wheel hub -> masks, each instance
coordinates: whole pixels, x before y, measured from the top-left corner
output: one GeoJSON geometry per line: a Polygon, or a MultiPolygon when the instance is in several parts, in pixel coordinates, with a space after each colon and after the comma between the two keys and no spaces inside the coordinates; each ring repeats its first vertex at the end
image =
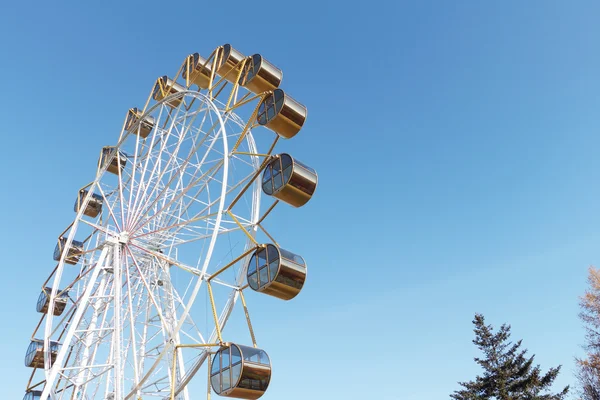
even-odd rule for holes
{"type": "Polygon", "coordinates": [[[119,243],[123,244],[127,244],[129,242],[130,236],[129,232],[121,232],[118,237],[118,239],[119,243]]]}

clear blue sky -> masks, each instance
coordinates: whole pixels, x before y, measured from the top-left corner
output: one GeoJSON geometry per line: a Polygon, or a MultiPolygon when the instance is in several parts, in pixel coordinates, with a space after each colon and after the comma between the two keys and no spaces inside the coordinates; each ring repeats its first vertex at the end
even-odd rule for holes
{"type": "Polygon", "coordinates": [[[302,209],[282,209],[271,226],[275,234],[309,262],[309,281],[300,297],[289,303],[269,302],[271,309],[253,311],[259,341],[277,362],[272,384],[264,399],[338,399],[415,400],[447,398],[460,381],[472,379],[478,371],[472,359],[477,353],[472,343],[472,314],[480,311],[493,324],[512,323],[514,336],[522,339],[544,369],[563,364],[558,385],[573,384],[573,357],[581,353],[583,334],[577,315],[578,296],[584,292],[587,265],[600,264],[598,200],[600,196],[600,55],[598,51],[600,3],[593,1],[506,1],[334,2],[305,0],[300,2],[56,2],[6,2],[0,13],[1,128],[3,141],[1,206],[4,282],[2,294],[2,358],[0,379],[6,398],[21,398],[29,372],[22,361],[36,319],[35,304],[41,282],[54,265],[51,258],[56,236],[71,219],[75,190],[91,179],[100,146],[115,143],[126,109],[144,101],[156,76],[174,72],[187,54],[197,51],[208,56],[214,47],[229,42],[248,55],[259,51],[284,70],[285,87],[310,108],[305,130],[283,146],[319,171],[320,184],[314,199],[302,209]]]}

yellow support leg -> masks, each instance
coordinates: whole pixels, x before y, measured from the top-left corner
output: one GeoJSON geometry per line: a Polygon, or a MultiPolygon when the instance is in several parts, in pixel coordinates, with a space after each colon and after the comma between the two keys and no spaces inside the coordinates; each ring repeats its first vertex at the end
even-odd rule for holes
{"type": "Polygon", "coordinates": [[[220,327],[219,323],[215,304],[212,289],[211,283],[208,281],[206,281],[209,295],[215,324],[217,334],[219,342],[219,344],[223,344],[220,327]]]}
{"type": "Polygon", "coordinates": [[[248,326],[254,348],[257,348],[257,345],[255,337],[250,318],[248,310],[243,292],[240,290],[239,292],[242,303],[247,321],[248,326]]]}

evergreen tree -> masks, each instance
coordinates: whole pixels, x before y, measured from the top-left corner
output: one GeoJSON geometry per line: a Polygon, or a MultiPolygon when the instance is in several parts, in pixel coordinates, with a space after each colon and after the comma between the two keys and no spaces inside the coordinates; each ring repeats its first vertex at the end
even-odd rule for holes
{"type": "Polygon", "coordinates": [[[554,394],[549,393],[549,389],[560,371],[560,367],[552,368],[544,375],[539,365],[533,365],[534,356],[526,357],[527,349],[521,349],[521,340],[515,343],[510,342],[510,325],[503,324],[498,331],[494,333],[492,325],[486,325],[483,315],[477,313],[473,321],[475,326],[474,330],[476,338],[472,342],[483,352],[484,358],[475,358],[476,363],[480,365],[484,371],[482,376],[477,376],[474,381],[458,383],[464,388],[451,394],[451,398],[457,400],[560,400],[565,398],[569,388],[565,387],[560,393],[554,394]]]}
{"type": "Polygon", "coordinates": [[[600,400],[600,271],[593,267],[589,267],[588,280],[589,287],[584,296],[581,297],[580,302],[581,311],[579,315],[585,325],[586,337],[586,342],[584,347],[587,351],[587,357],[583,359],[577,359],[578,371],[577,376],[579,383],[580,394],[582,400],[600,400]]]}

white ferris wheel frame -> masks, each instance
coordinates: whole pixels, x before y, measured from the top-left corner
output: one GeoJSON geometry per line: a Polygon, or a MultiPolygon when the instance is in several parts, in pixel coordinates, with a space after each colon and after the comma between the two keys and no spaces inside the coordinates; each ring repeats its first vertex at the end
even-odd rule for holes
{"type": "MultiPolygon", "coordinates": [[[[81,319],[92,294],[92,290],[100,275],[101,271],[111,265],[115,279],[120,279],[123,273],[119,253],[123,244],[128,242],[128,232],[122,232],[105,241],[98,261],[87,279],[85,292],[78,300],[81,306],[77,308],[64,338],[64,342],[54,362],[51,363],[50,344],[53,332],[54,308],[68,252],[63,252],[54,276],[44,331],[45,369],[46,382],[40,400],[45,400],[49,397],[53,399],[57,398],[53,390],[53,384],[59,375],[71,341],[76,333],[81,319]]],[[[218,134],[223,142],[223,181],[213,230],[210,239],[208,251],[200,270],[196,271],[198,277],[182,314],[177,317],[177,324],[174,328],[170,342],[162,350],[161,354],[143,377],[139,377],[139,381],[135,387],[126,393],[118,378],[114,380],[114,399],[129,399],[136,395],[142,385],[159,363],[180,341],[178,335],[200,290],[203,281],[209,278],[207,271],[219,232],[225,208],[230,156],[227,138],[227,129],[222,116],[223,110],[218,107],[208,95],[192,90],[187,91],[169,96],[150,108],[147,113],[151,112],[165,103],[179,97],[196,99],[210,107],[219,120],[218,134]]],[[[190,400],[185,388],[194,375],[201,367],[209,353],[205,350],[196,363],[180,379],[174,394],[178,396],[183,393],[183,399],[190,400]]],[[[228,300],[218,318],[218,326],[223,329],[240,294],[238,290],[232,289],[228,300]]],[[[254,237],[257,231],[256,223],[259,219],[261,191],[256,184],[253,195],[254,203],[252,209],[251,224],[255,226],[247,231],[254,237]]],[[[70,246],[74,239],[78,226],[82,221],[84,210],[91,197],[89,194],[78,212],[66,239],[66,248],[70,246]]],[[[112,365],[106,364],[107,371],[113,367],[115,377],[121,376],[120,343],[120,335],[116,333],[114,346],[117,350],[113,352],[112,365]]],[[[121,325],[120,312],[114,312],[114,331],[120,332],[121,325]]],[[[106,166],[97,173],[92,186],[98,186],[106,170],[106,166]]],[[[241,286],[245,278],[244,271],[239,269],[236,285],[241,286]]],[[[114,285],[113,298],[121,298],[121,285],[114,285]]],[[[116,146],[117,151],[128,136],[134,134],[125,132],[116,146]]],[[[251,146],[255,146],[251,132],[246,132],[246,139],[251,146]]],[[[213,343],[218,333],[214,330],[207,342],[213,343]]],[[[245,248],[255,246],[249,238],[245,248]]],[[[228,117],[237,118],[235,114],[229,112],[228,117]]],[[[96,325],[90,325],[90,329],[96,329],[96,325]]],[[[153,297],[150,291],[148,296],[153,297]]],[[[180,369],[184,371],[182,364],[180,369]]]]}

